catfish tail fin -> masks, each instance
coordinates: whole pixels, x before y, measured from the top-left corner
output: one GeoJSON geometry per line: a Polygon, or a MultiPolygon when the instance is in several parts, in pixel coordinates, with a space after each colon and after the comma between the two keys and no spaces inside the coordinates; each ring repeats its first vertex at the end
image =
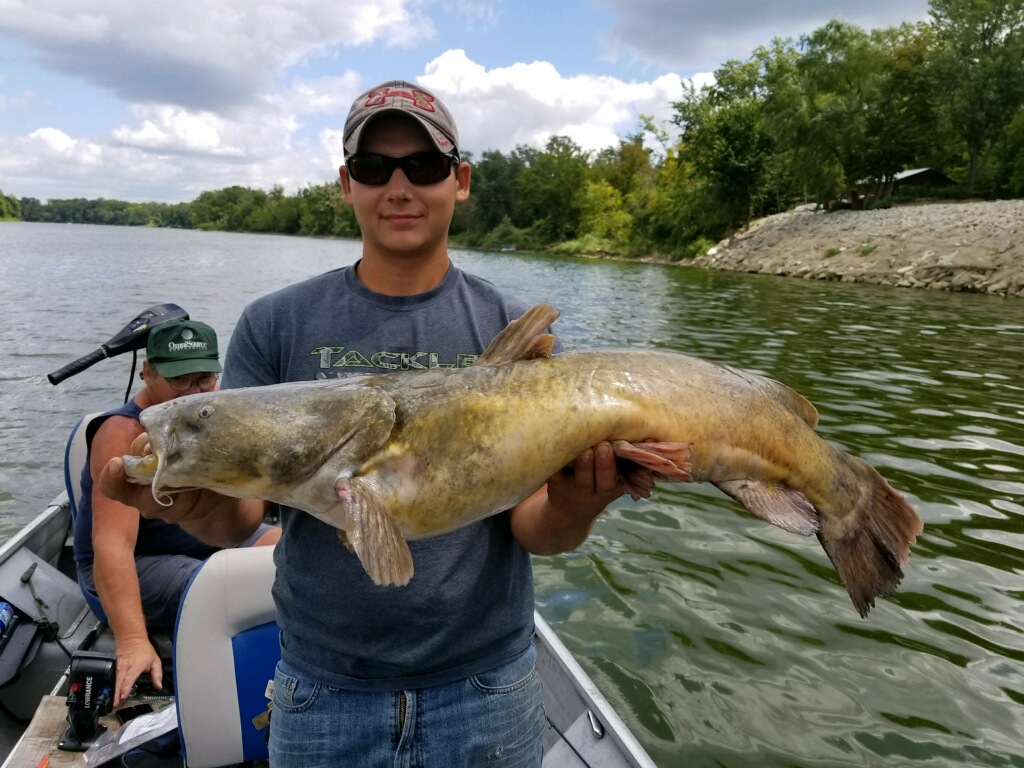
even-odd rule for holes
{"type": "Polygon", "coordinates": [[[875,469],[858,459],[844,456],[864,490],[855,509],[841,515],[820,514],[820,528],[816,536],[829,557],[860,615],[865,618],[874,605],[875,597],[892,595],[903,578],[902,566],[907,562],[910,547],[924,528],[920,517],[875,469]]]}

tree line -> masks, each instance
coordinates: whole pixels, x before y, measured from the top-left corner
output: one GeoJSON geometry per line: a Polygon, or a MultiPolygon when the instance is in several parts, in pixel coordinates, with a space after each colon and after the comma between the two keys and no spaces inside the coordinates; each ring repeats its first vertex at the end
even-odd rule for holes
{"type": "MultiPolygon", "coordinates": [[[[930,22],[870,31],[836,20],[797,40],[779,39],[756,49],[748,59],[726,61],[715,73],[713,84],[697,89],[690,85],[673,108],[672,125],[656,125],[649,116],[617,146],[587,153],[567,136],[554,136],[541,148],[520,145],[508,153],[491,150],[474,159],[470,202],[456,208],[452,240],[471,247],[680,257],[697,253],[754,219],[805,203],[886,206],[900,201],[891,194],[899,171],[933,167],[959,182],[957,187],[930,195],[1024,197],[1024,0],[930,0],[930,22]]],[[[188,204],[127,203],[113,200],[38,200],[0,197],[0,214],[31,221],[62,221],[328,236],[358,237],[358,227],[335,182],[307,186],[291,196],[278,186],[268,192],[237,186],[203,193],[188,204]]]]}
{"type": "Polygon", "coordinates": [[[0,189],[0,221],[9,220],[18,220],[22,219],[20,201],[12,195],[5,195],[0,189]]]}

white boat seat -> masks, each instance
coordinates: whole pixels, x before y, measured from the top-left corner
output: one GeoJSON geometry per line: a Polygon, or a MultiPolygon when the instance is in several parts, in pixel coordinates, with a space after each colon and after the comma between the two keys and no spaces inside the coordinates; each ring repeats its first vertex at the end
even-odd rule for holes
{"type": "MultiPolygon", "coordinates": [[[[64,462],[64,480],[70,506],[73,526],[77,518],[82,498],[81,475],[88,459],[87,431],[90,424],[102,412],[95,412],[82,417],[73,428],[66,444],[64,462]]],[[[88,588],[79,576],[78,582],[87,603],[95,616],[105,624],[109,623],[97,594],[88,588]]]]}
{"type": "Polygon", "coordinates": [[[210,557],[195,573],[183,595],[175,631],[173,664],[180,737],[188,768],[211,768],[267,758],[266,733],[252,722],[268,708],[267,688],[280,657],[278,628],[271,590],[275,574],[272,546],[221,550],[210,557]]]}

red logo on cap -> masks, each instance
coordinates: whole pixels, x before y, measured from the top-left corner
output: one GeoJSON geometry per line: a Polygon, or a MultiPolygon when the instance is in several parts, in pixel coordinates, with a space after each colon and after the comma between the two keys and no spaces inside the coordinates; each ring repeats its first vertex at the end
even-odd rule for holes
{"type": "Polygon", "coordinates": [[[414,106],[424,111],[431,112],[435,111],[433,104],[435,98],[429,94],[416,90],[411,91],[395,90],[385,87],[371,90],[365,103],[364,107],[384,106],[390,99],[403,98],[410,100],[414,106]]]}

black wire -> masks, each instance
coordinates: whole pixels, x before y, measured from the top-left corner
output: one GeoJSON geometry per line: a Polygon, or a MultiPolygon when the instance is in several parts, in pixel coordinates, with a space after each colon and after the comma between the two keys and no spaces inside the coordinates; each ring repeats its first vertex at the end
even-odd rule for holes
{"type": "Polygon", "coordinates": [[[72,651],[71,653],[68,649],[61,641],[59,637],[54,638],[55,642],[61,650],[62,649],[69,658],[69,659],[73,657],[72,651]]]}
{"type": "Polygon", "coordinates": [[[132,365],[125,396],[124,403],[127,403],[129,398],[135,373],[137,365],[137,350],[133,350],[132,365]]]}
{"type": "Polygon", "coordinates": [[[592,768],[586,760],[575,747],[567,738],[563,732],[556,726],[549,716],[545,712],[545,718],[549,724],[569,747],[586,768],[592,768]]]}
{"type": "Polygon", "coordinates": [[[48,621],[44,621],[41,619],[34,619],[33,622],[44,634],[44,641],[52,640],[70,659],[74,654],[64,645],[59,636],[59,627],[56,622],[48,621]]]}

